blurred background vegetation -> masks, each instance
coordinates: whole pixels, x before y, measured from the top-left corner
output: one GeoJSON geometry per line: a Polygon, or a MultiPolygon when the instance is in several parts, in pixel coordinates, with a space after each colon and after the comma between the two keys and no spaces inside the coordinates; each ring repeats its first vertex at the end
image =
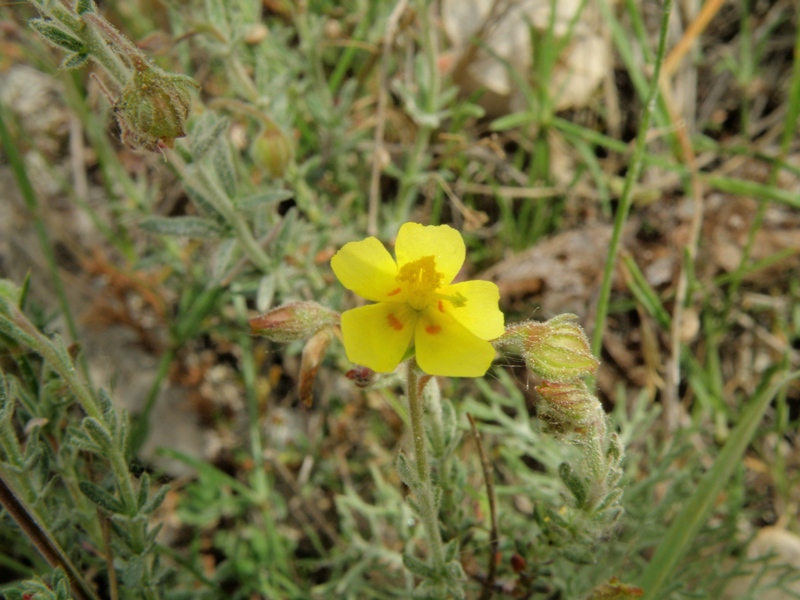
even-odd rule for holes
{"type": "MultiPolygon", "coordinates": [[[[612,530],[596,530],[567,511],[574,503],[557,468],[574,450],[541,430],[534,385],[520,357],[503,354],[485,379],[440,381],[455,410],[451,443],[438,466],[453,495],[442,498],[442,528],[459,542],[467,598],[629,598],[643,589],[659,598],[797,598],[800,386],[779,384],[800,367],[800,30],[797,4],[789,0],[638,2],[625,0],[539,1],[132,0],[99,3],[97,10],[165,71],[188,75],[198,83],[186,129],[173,148],[132,148],[121,141],[119,87],[97,64],[50,45],[29,21],[60,2],[0,3],[0,269],[5,297],[25,310],[7,317],[33,329],[0,336],[2,473],[20,497],[101,598],[408,598],[415,584],[402,553],[424,545],[393,464],[408,427],[397,388],[362,391],[342,375],[350,368],[340,344],[333,343],[315,381],[311,408],[299,401],[297,380],[302,342],[278,345],[250,335],[247,319],[285,302],[310,299],[341,312],[355,304],[331,274],[329,259],[344,243],[373,234],[388,244],[402,222],[447,223],[462,231],[469,251],[464,275],[496,281],[507,323],[574,312],[587,330],[602,363],[595,384],[625,448],[623,515],[612,530]],[[493,549],[486,484],[467,412],[478,422],[498,501],[499,544],[493,549]]],[[[69,593],[7,511],[0,513],[0,582],[9,598],[60,598],[69,593]]]]}

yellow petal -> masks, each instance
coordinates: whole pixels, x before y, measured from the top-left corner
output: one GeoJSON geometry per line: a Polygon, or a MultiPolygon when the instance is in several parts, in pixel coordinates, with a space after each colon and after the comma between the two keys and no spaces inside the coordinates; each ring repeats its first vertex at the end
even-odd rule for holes
{"type": "Polygon", "coordinates": [[[446,225],[436,226],[425,226],[415,223],[405,223],[400,228],[396,241],[395,253],[397,258],[397,264],[399,268],[406,264],[428,256],[433,256],[436,264],[436,270],[443,275],[443,283],[448,284],[455,278],[464,262],[465,256],[465,245],[461,236],[458,231],[446,225]]]}
{"type": "Polygon", "coordinates": [[[440,290],[440,294],[446,297],[455,298],[454,302],[443,301],[441,305],[437,307],[446,312],[469,331],[478,337],[485,340],[491,340],[501,336],[505,332],[504,323],[504,314],[498,309],[499,295],[499,290],[496,284],[488,281],[474,280],[446,286],[440,290]]]}
{"type": "Polygon", "coordinates": [[[341,326],[346,353],[350,361],[370,368],[377,372],[391,372],[399,364],[409,345],[414,334],[418,313],[403,303],[382,302],[346,311],[341,316],[341,326]]]}
{"type": "Polygon", "coordinates": [[[331,259],[331,266],[336,276],[345,287],[362,297],[377,302],[387,299],[394,292],[399,289],[395,279],[397,275],[397,265],[381,242],[372,236],[362,241],[351,242],[344,245],[331,259]]]}
{"type": "Polygon", "coordinates": [[[421,314],[416,324],[415,341],[417,362],[422,370],[429,374],[462,377],[479,377],[484,375],[494,359],[495,351],[492,345],[471,333],[448,314],[441,312],[435,307],[431,307],[421,314]]]}

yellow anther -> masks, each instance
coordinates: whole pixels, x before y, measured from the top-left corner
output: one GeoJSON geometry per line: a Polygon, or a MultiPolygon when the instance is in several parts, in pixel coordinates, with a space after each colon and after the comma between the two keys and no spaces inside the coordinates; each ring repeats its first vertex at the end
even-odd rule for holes
{"type": "Polygon", "coordinates": [[[414,261],[403,265],[399,270],[396,280],[402,287],[409,305],[416,310],[422,310],[431,304],[435,297],[436,292],[442,284],[443,276],[436,268],[435,258],[431,256],[426,256],[414,261]]]}

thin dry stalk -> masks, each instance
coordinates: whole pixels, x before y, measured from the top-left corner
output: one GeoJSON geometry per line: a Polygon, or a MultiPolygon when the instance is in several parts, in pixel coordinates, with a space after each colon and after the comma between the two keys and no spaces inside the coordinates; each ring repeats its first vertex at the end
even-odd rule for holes
{"type": "Polygon", "coordinates": [[[707,0],[703,5],[696,19],[687,28],[681,39],[669,53],[664,62],[663,69],[664,77],[668,79],[677,69],[681,61],[690,49],[695,41],[703,32],[713,18],[721,8],[726,0],[707,0]]]}
{"type": "Polygon", "coordinates": [[[669,81],[666,76],[660,79],[661,93],[671,121],[680,125],[675,132],[679,142],[684,161],[690,173],[690,187],[692,203],[692,211],[689,240],[681,257],[681,265],[674,303],[670,335],[670,356],[666,365],[664,394],[662,400],[664,411],[664,425],[668,433],[674,432],[679,423],[679,412],[681,408],[678,397],[678,388],[680,381],[680,352],[683,312],[688,290],[688,273],[687,262],[694,263],[696,257],[703,217],[703,186],[699,176],[697,161],[685,123],[676,113],[669,81]]]}

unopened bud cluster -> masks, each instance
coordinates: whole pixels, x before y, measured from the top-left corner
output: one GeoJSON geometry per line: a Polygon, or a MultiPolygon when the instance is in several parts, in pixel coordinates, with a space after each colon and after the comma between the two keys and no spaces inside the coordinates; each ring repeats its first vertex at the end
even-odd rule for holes
{"type": "Polygon", "coordinates": [[[301,400],[309,406],[312,401],[312,388],[318,370],[332,340],[332,329],[339,324],[339,314],[313,302],[299,302],[287,303],[249,321],[253,333],[267,338],[274,342],[286,343],[303,340],[307,340],[302,353],[299,387],[301,400]]]}
{"type": "Polygon", "coordinates": [[[510,327],[498,342],[499,345],[508,345],[520,349],[528,369],[543,381],[536,388],[544,402],[539,411],[539,417],[555,431],[563,434],[584,432],[588,425],[604,419],[601,404],[584,383],[583,378],[596,372],[599,362],[591,352],[588,340],[575,315],[563,314],[544,322],[528,322],[510,327]]]}
{"type": "Polygon", "coordinates": [[[588,340],[575,315],[563,313],[543,323],[529,322],[510,327],[498,342],[503,345],[510,345],[521,350],[527,366],[532,373],[543,381],[535,388],[543,400],[539,413],[540,418],[555,432],[562,434],[576,433],[585,434],[589,425],[604,421],[604,414],[599,402],[583,380],[587,376],[594,374],[600,364],[591,351],[588,340]]]}
{"type": "Polygon", "coordinates": [[[592,353],[588,340],[575,315],[563,314],[543,323],[529,322],[510,327],[497,343],[501,346],[510,346],[521,351],[528,368],[541,381],[535,388],[539,395],[538,416],[550,432],[578,446],[581,450],[581,458],[576,465],[563,464],[558,474],[573,494],[575,507],[592,514],[595,522],[601,526],[607,526],[615,520],[619,512],[616,486],[621,473],[619,466],[622,456],[621,446],[614,435],[608,436],[605,413],[600,402],[585,380],[596,372],[600,362],[592,353]]]}

